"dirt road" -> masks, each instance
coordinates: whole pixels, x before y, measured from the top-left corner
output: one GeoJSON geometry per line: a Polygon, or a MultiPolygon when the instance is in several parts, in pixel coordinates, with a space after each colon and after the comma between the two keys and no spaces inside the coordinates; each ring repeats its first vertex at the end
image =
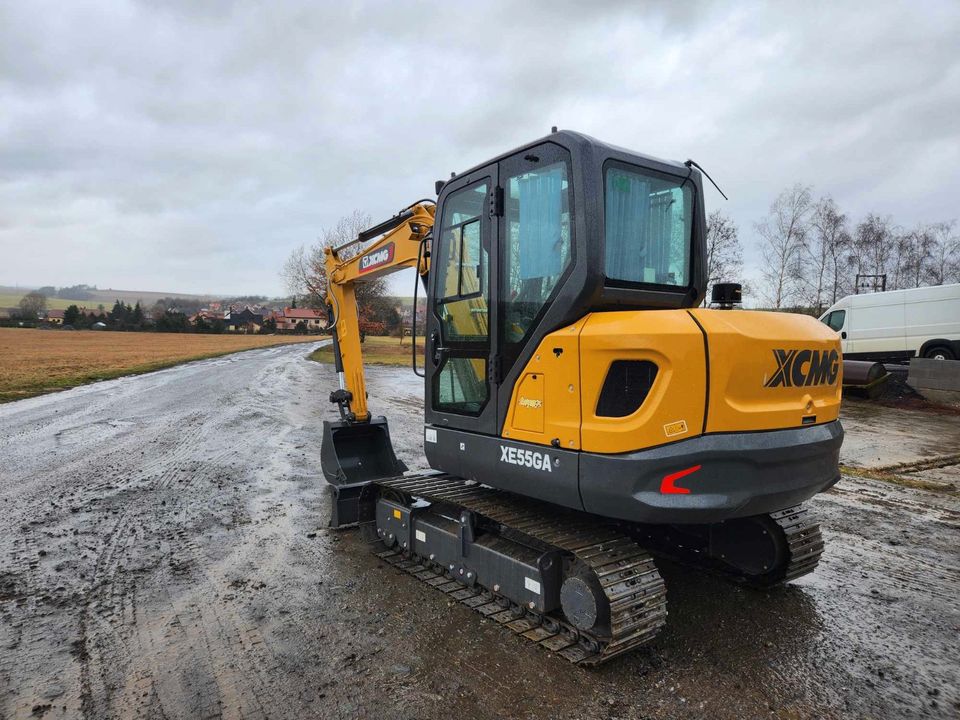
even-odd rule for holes
{"type": "MultiPolygon", "coordinates": [[[[0,406],[0,717],[283,718],[518,718],[955,717],[960,710],[960,502],[953,496],[851,478],[812,502],[823,518],[828,549],[817,573],[777,592],[757,593],[668,565],[662,567],[671,598],[669,624],[653,645],[595,671],[582,671],[513,636],[374,558],[354,531],[326,532],[327,500],[318,469],[320,421],[329,411],[325,397],[333,382],[330,368],[303,359],[309,348],[294,346],[255,351],[0,406]]],[[[406,369],[370,369],[370,405],[389,416],[395,444],[410,467],[420,466],[421,388],[406,369]]]]}

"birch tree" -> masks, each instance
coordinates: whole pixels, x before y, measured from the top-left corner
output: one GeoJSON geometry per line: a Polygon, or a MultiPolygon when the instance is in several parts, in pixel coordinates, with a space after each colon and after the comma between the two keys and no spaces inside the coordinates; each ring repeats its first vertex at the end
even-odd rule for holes
{"type": "Polygon", "coordinates": [[[887,274],[891,269],[891,260],[894,254],[894,244],[895,230],[892,220],[889,216],[882,217],[874,213],[869,213],[865,219],[857,225],[854,236],[853,249],[856,254],[856,264],[858,274],[867,274],[880,275],[887,274]]]}
{"type": "Polygon", "coordinates": [[[807,231],[807,223],[812,204],[811,188],[797,184],[781,192],[771,205],[768,215],[754,227],[759,236],[763,265],[761,269],[762,283],[767,302],[775,308],[779,309],[789,304],[796,296],[796,280],[807,231]]]}
{"type": "Polygon", "coordinates": [[[926,276],[930,285],[940,285],[952,282],[960,281],[960,237],[955,233],[956,220],[946,222],[937,223],[929,227],[932,238],[932,250],[926,276]]]}
{"type": "Polygon", "coordinates": [[[716,282],[737,281],[741,278],[743,268],[742,247],[740,242],[738,228],[731,218],[718,210],[714,210],[708,217],[706,238],[707,250],[707,294],[704,302],[708,302],[712,287],[716,282]]]}
{"type": "Polygon", "coordinates": [[[921,224],[906,235],[906,254],[902,282],[902,287],[911,288],[920,287],[925,278],[926,273],[929,267],[935,243],[933,235],[929,227],[921,224]]]}
{"type": "Polygon", "coordinates": [[[806,304],[817,309],[818,313],[827,305],[834,303],[844,290],[846,274],[845,258],[850,246],[850,237],[847,227],[847,219],[829,195],[819,199],[811,210],[809,228],[803,246],[800,280],[803,287],[806,304]]]}

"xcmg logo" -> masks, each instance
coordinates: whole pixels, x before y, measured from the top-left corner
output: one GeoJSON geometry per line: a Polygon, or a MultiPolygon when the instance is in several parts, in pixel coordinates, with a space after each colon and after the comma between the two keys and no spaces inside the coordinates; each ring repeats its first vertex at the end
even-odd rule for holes
{"type": "Polygon", "coordinates": [[[359,273],[366,272],[386,264],[392,261],[394,257],[394,245],[392,242],[384,247],[361,258],[359,265],[359,273]]]}
{"type": "Polygon", "coordinates": [[[837,350],[787,350],[777,349],[773,351],[777,364],[777,368],[772,378],[765,383],[765,387],[798,387],[833,384],[837,380],[840,359],[837,350]]]}

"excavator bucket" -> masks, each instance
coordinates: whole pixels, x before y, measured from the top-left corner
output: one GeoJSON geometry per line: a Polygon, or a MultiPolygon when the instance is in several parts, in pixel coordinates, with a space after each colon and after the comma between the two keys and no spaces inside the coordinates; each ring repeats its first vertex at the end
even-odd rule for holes
{"type": "Polygon", "coordinates": [[[401,475],[408,467],[396,457],[391,441],[387,420],[381,416],[364,423],[324,422],[321,450],[321,469],[331,489],[332,512],[330,526],[339,527],[359,522],[359,500],[362,490],[374,480],[401,475]]]}

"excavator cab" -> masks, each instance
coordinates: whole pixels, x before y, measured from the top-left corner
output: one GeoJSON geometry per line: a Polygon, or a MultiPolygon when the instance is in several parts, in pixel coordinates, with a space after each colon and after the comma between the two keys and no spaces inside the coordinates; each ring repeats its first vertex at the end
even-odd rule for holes
{"type": "Polygon", "coordinates": [[[699,304],[705,294],[705,225],[700,173],[691,167],[662,161],[603,143],[578,133],[561,131],[457,175],[446,183],[439,195],[434,234],[427,326],[425,422],[429,425],[499,437],[511,410],[511,395],[547,334],[575,323],[593,310],[687,308],[699,304]]]}
{"type": "MultiPolygon", "coordinates": [[[[550,332],[580,319],[593,308],[689,308],[702,300],[705,287],[705,227],[700,175],[692,166],[680,166],[602,143],[579,133],[561,131],[504,154],[440,183],[429,235],[417,234],[418,220],[410,208],[360,235],[356,242],[381,239],[352,260],[358,281],[413,264],[419,268],[427,291],[425,382],[425,424],[497,438],[509,412],[512,389],[539,344],[550,332]],[[633,237],[653,232],[662,241],[640,254],[633,251],[633,237]],[[614,214],[618,220],[603,238],[603,213],[614,214]],[[417,254],[415,264],[402,259],[417,254]]],[[[333,525],[356,522],[355,501],[366,482],[401,474],[407,468],[395,457],[386,420],[356,413],[356,396],[345,389],[343,356],[355,332],[337,312],[336,296],[328,309],[338,331],[334,333],[336,367],[342,386],[330,398],[341,406],[342,421],[325,422],[321,457],[323,473],[335,492],[333,525]]],[[[427,457],[433,466],[452,472],[458,469],[457,457],[436,457],[429,429],[425,435],[427,457]]],[[[559,487],[572,498],[576,493],[576,477],[565,477],[559,487]]],[[[329,273],[340,272],[330,263],[329,273]]]]}

